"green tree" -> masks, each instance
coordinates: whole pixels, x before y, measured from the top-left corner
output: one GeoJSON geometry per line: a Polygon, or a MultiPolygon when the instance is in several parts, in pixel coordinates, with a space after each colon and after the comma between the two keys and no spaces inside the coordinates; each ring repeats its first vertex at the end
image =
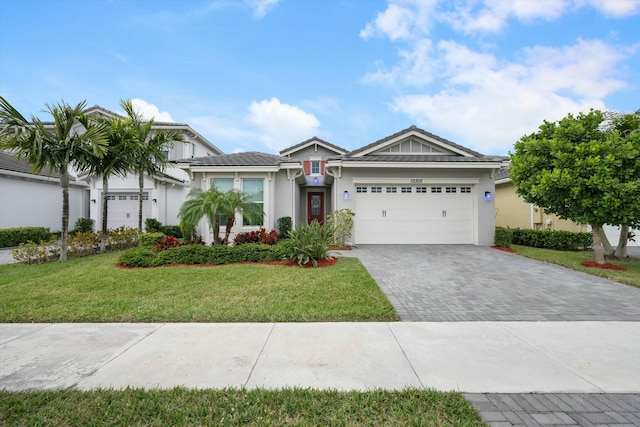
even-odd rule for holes
{"type": "Polygon", "coordinates": [[[88,165],[90,173],[95,176],[101,177],[103,186],[102,191],[102,216],[100,250],[105,252],[107,238],[108,206],[109,177],[113,175],[121,177],[125,177],[127,173],[133,171],[131,157],[127,155],[134,140],[134,135],[130,120],[117,117],[109,119],[104,118],[98,119],[104,130],[107,136],[107,149],[102,157],[94,157],[90,159],[88,165]]]}
{"type": "MultiPolygon", "coordinates": [[[[640,132],[640,109],[635,112],[627,114],[615,112],[610,112],[605,114],[606,121],[607,121],[605,129],[609,132],[617,132],[621,138],[634,138],[633,133],[640,132]]],[[[618,244],[615,251],[615,257],[622,258],[628,257],[627,245],[630,233],[629,232],[630,227],[627,223],[620,226],[620,234],[618,244]]]]}
{"type": "Polygon", "coordinates": [[[79,171],[87,170],[89,159],[103,156],[107,150],[107,138],[102,128],[84,114],[86,102],[80,102],[74,108],[63,101],[53,105],[46,104],[46,110],[53,118],[53,123],[45,123],[33,116],[29,123],[4,97],[0,97],[0,149],[12,150],[32,165],[34,172],[40,172],[46,167],[59,174],[63,200],[62,207],[62,230],[60,260],[67,260],[67,250],[69,214],[69,183],[70,179],[69,168],[73,167],[79,171]]]}
{"type": "Polygon", "coordinates": [[[190,192],[187,199],[180,208],[178,215],[181,227],[184,235],[190,235],[202,218],[206,218],[207,222],[213,233],[214,244],[227,243],[232,228],[235,223],[235,213],[241,214],[248,218],[255,219],[262,218],[263,213],[260,205],[254,202],[244,193],[234,190],[222,192],[213,187],[206,191],[198,188],[193,188],[190,192]],[[226,217],[226,224],[225,237],[220,239],[220,217],[226,217]]]}
{"type": "Polygon", "coordinates": [[[623,138],[618,131],[608,132],[603,129],[604,116],[600,111],[592,110],[588,114],[570,115],[557,122],[544,122],[536,133],[522,137],[514,146],[516,152],[510,153],[512,162],[510,176],[517,188],[517,192],[526,201],[541,207],[547,212],[556,214],[561,218],[592,225],[595,261],[603,265],[604,259],[601,232],[603,224],[620,225],[634,225],[640,223],[640,133],[634,132],[623,138]]]}
{"type": "Polygon", "coordinates": [[[164,171],[169,162],[165,155],[165,150],[171,148],[174,142],[183,141],[184,137],[180,132],[174,131],[161,131],[152,132],[154,120],[143,120],[142,116],[135,111],[131,100],[121,100],[120,104],[131,121],[131,125],[135,136],[135,144],[133,144],[129,153],[134,171],[138,175],[139,195],[138,231],[142,233],[143,215],[143,202],[144,174],[148,175],[152,179],[156,176],[164,171]]]}

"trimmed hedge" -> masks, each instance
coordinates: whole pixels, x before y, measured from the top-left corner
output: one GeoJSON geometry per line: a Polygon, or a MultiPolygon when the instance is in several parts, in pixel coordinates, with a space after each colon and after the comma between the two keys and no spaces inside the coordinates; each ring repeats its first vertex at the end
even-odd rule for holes
{"type": "MultiPolygon", "coordinates": [[[[564,250],[575,251],[588,249],[593,245],[592,234],[588,232],[553,231],[549,230],[512,229],[496,227],[496,236],[499,234],[498,229],[505,230],[511,235],[511,244],[526,246],[559,250],[564,250]]],[[[499,232],[504,234],[504,231],[499,232]]],[[[496,246],[498,244],[496,239],[496,246]]]]}
{"type": "Polygon", "coordinates": [[[512,238],[512,234],[510,229],[500,227],[496,227],[495,231],[494,240],[494,245],[498,247],[507,248],[511,248],[512,238]]]}
{"type": "Polygon", "coordinates": [[[185,264],[189,265],[206,264],[225,264],[237,262],[268,262],[282,260],[282,247],[250,243],[237,246],[218,245],[212,246],[205,246],[197,244],[189,245],[158,251],[148,247],[139,247],[125,251],[119,258],[118,263],[129,267],[148,267],[173,264],[185,264]]]}
{"type": "Polygon", "coordinates": [[[14,228],[0,229],[0,248],[17,246],[21,244],[21,243],[47,241],[51,238],[51,234],[49,228],[41,227],[20,227],[14,228]]]}

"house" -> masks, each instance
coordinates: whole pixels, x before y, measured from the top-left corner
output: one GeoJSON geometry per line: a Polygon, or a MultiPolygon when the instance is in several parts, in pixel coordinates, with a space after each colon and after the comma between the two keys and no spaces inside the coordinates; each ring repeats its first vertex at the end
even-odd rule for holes
{"type": "MultiPolygon", "coordinates": [[[[52,231],[62,230],[62,193],[59,175],[48,168],[43,169],[40,173],[35,173],[29,164],[12,153],[0,151],[0,228],[8,228],[32,226],[39,226],[48,228],[52,231]]],[[[69,187],[69,222],[72,226],[78,218],[89,216],[89,183],[71,176],[69,187]]]]}
{"type": "MultiPolygon", "coordinates": [[[[492,245],[495,225],[494,175],[507,159],[500,156],[486,156],[416,127],[412,126],[351,152],[315,137],[281,151],[278,155],[250,152],[181,159],[176,165],[189,173],[192,186],[206,190],[213,186],[223,191],[235,189],[248,193],[263,207],[264,219],[258,223],[247,221],[238,214],[233,233],[254,230],[262,226],[268,229],[275,228],[279,217],[291,217],[294,225],[315,220],[323,223],[331,211],[350,208],[355,214],[352,240],[354,244],[461,244],[492,245]]],[[[210,243],[213,239],[207,223],[202,221],[198,230],[205,240],[210,243]]]]}
{"type": "MultiPolygon", "coordinates": [[[[154,218],[164,224],[173,225],[178,225],[177,214],[189,191],[191,185],[187,174],[170,163],[162,173],[152,177],[145,175],[143,191],[143,223],[146,218],[154,218]]],[[[108,210],[107,225],[109,229],[124,226],[137,228],[138,224],[139,202],[139,184],[137,175],[128,174],[125,178],[113,176],[109,178],[108,210]]],[[[167,147],[165,156],[170,162],[177,159],[216,156],[224,153],[187,124],[154,121],[151,133],[161,130],[166,131],[173,130],[181,133],[184,138],[184,142],[177,142],[171,147],[167,147]]],[[[99,230],[102,219],[102,179],[83,175],[89,181],[90,189],[90,218],[95,221],[95,227],[99,230]]],[[[94,106],[84,110],[86,114],[105,118],[124,117],[116,113],[99,106],[94,106]]]]}
{"type": "MultiPolygon", "coordinates": [[[[24,226],[44,226],[56,231],[61,229],[61,217],[62,201],[59,177],[46,169],[40,174],[31,173],[31,165],[18,161],[12,154],[2,153],[0,159],[0,228],[24,226]]],[[[188,174],[171,164],[163,172],[153,177],[145,175],[143,191],[143,221],[150,217],[169,225],[178,225],[177,213],[191,188],[188,174]]],[[[139,207],[139,184],[137,175],[129,174],[123,178],[115,176],[109,177],[108,228],[124,226],[137,228],[139,207]]],[[[102,179],[72,170],[73,177],[70,187],[70,214],[69,225],[71,229],[79,217],[88,217],[94,220],[94,229],[100,229],[102,220],[102,179]]],[[[177,159],[213,156],[223,154],[220,150],[187,124],[154,121],[152,131],[169,130],[180,132],[184,138],[184,142],[178,142],[166,148],[165,157],[171,161],[177,159]]],[[[104,118],[125,117],[97,105],[86,109],[85,114],[104,118]]],[[[45,126],[53,126],[53,122],[44,122],[45,126]]]]}
{"type": "MultiPolygon", "coordinates": [[[[556,214],[546,214],[542,208],[526,202],[516,193],[516,188],[509,176],[509,167],[505,166],[496,173],[495,180],[496,216],[496,226],[503,227],[526,229],[559,230],[578,232],[590,232],[591,228],[585,224],[579,224],[569,220],[561,219],[556,214]]],[[[614,246],[618,244],[620,233],[620,226],[605,225],[603,228],[610,243],[614,246]]],[[[640,243],[640,238],[630,241],[627,245],[637,247],[640,243]]],[[[640,236],[640,230],[631,230],[636,236],[640,236]]]]}

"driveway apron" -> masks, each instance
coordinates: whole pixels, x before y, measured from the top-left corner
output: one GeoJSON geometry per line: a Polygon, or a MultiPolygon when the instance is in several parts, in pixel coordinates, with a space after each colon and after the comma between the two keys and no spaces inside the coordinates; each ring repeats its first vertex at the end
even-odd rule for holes
{"type": "Polygon", "coordinates": [[[395,307],[401,320],[438,322],[455,321],[640,321],[640,289],[550,264],[489,248],[469,245],[363,245],[345,255],[359,258],[395,307]]]}

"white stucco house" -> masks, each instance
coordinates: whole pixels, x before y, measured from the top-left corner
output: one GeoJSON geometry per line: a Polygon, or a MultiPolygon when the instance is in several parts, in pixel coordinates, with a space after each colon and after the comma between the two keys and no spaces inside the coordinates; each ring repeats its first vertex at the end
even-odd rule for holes
{"type": "MultiPolygon", "coordinates": [[[[238,215],[233,233],[254,230],[262,226],[268,229],[276,228],[278,217],[290,216],[295,224],[317,220],[322,223],[331,211],[348,208],[355,212],[352,244],[464,244],[493,245],[495,223],[494,174],[508,159],[500,156],[486,156],[413,126],[351,152],[315,137],[281,151],[279,155],[251,152],[187,158],[177,161],[177,166],[189,174],[191,185],[205,190],[215,185],[221,190],[236,189],[250,194],[263,206],[264,216],[261,224],[243,222],[242,216],[238,215]]],[[[199,231],[207,243],[214,240],[206,222],[202,220],[199,231]]]]}
{"type": "MultiPolygon", "coordinates": [[[[0,228],[31,226],[45,226],[56,232],[61,229],[61,215],[62,195],[58,176],[45,169],[41,174],[33,174],[31,166],[9,153],[0,153],[0,228]]],[[[188,174],[171,164],[162,173],[154,177],[145,176],[143,198],[143,220],[150,217],[155,218],[164,224],[178,225],[177,213],[191,187],[188,174]]],[[[138,227],[138,176],[129,175],[124,178],[113,176],[109,178],[108,227],[113,228],[123,226],[138,227]]],[[[76,220],[81,217],[89,217],[94,220],[94,228],[100,229],[102,218],[102,179],[71,171],[73,178],[70,185],[70,210],[69,227],[72,228],[76,220]]],[[[155,122],[151,131],[164,130],[180,131],[184,137],[184,142],[177,142],[167,149],[166,156],[168,160],[222,155],[221,151],[187,124],[164,122],[155,122]]],[[[107,118],[122,117],[116,113],[99,106],[94,106],[87,109],[85,113],[107,118]]]]}

